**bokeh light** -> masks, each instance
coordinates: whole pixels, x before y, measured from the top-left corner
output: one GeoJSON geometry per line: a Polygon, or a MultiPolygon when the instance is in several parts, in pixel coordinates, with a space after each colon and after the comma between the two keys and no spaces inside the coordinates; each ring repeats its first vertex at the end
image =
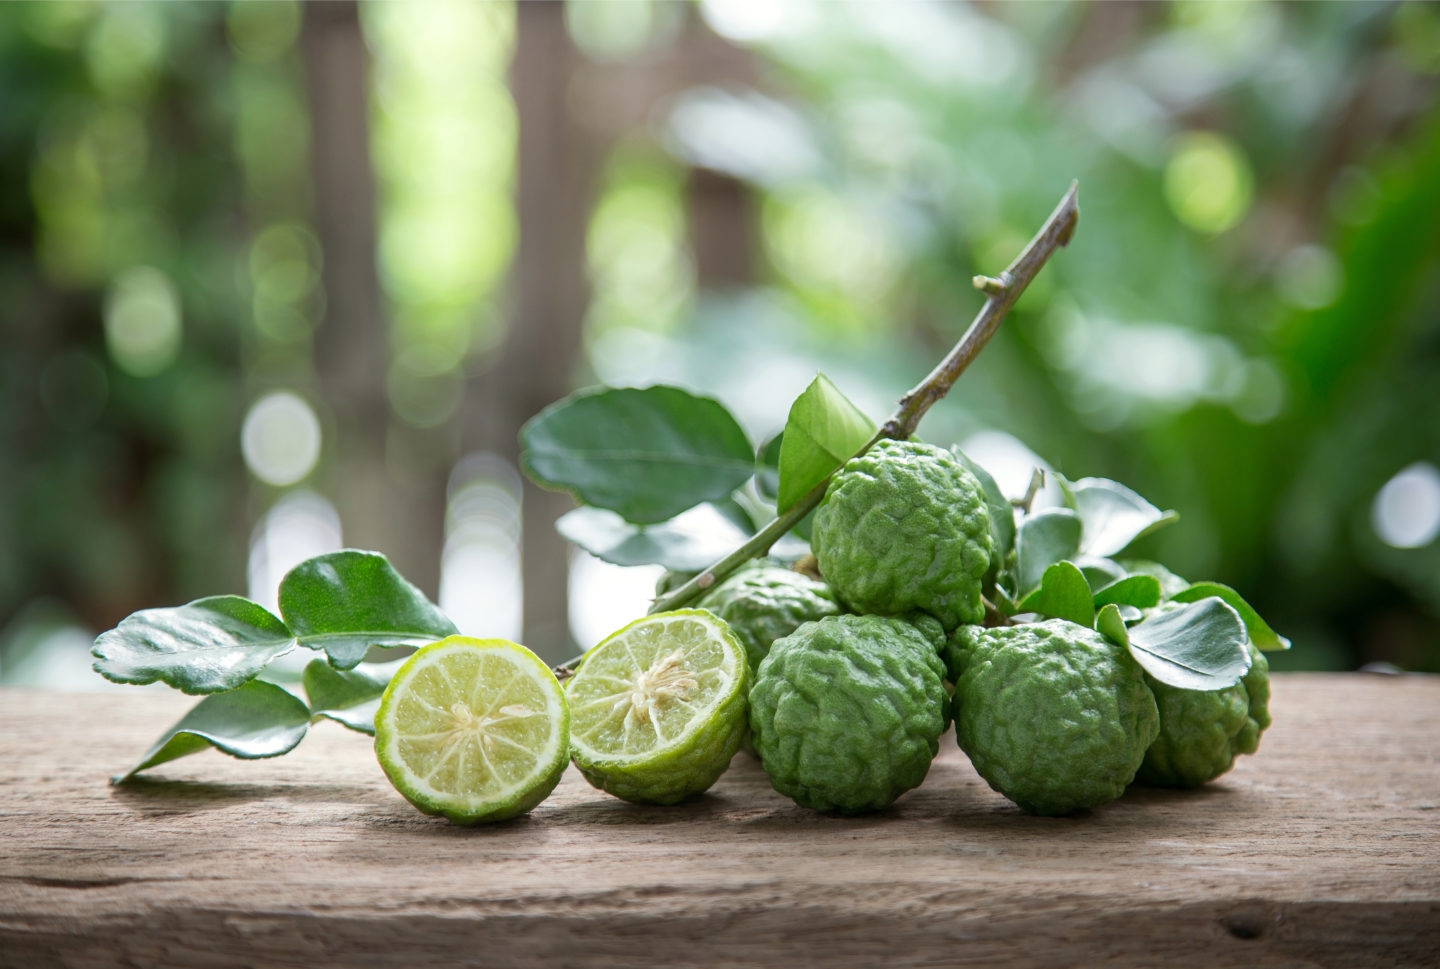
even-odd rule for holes
{"type": "Polygon", "coordinates": [[[1239,146],[1232,140],[1214,132],[1197,131],[1184,134],[1177,139],[1164,174],[1165,196],[1176,217],[1187,226],[1202,233],[1217,234],[1232,228],[1242,220],[1249,209],[1253,193],[1253,177],[1249,163],[1239,146]]]}
{"type": "Polygon", "coordinates": [[[1428,462],[1417,462],[1404,468],[1388,481],[1375,496],[1371,510],[1371,521],[1379,539],[1393,547],[1403,549],[1419,548],[1431,544],[1440,533],[1440,469],[1428,462]]]}
{"type": "Polygon", "coordinates": [[[134,267],[118,276],[107,293],[104,316],[104,328],[108,350],[116,365],[133,376],[148,377],[160,373],[173,363],[180,349],[182,324],[178,293],[166,275],[152,267],[134,267]]]}
{"type": "Polygon", "coordinates": [[[320,424],[314,411],[304,399],[289,391],[278,391],[263,396],[252,405],[243,422],[241,440],[244,459],[251,472],[263,482],[277,486],[294,484],[307,476],[315,466],[320,454],[322,439],[320,424]]]}

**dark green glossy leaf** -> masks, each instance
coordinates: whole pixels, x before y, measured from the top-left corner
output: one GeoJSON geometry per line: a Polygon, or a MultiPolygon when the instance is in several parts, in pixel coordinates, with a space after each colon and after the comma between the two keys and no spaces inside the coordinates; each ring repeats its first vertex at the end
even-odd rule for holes
{"type": "Polygon", "coordinates": [[[278,590],[281,615],[304,647],[325,651],[332,666],[346,670],[358,664],[371,646],[422,645],[459,632],[451,621],[416,588],[399,574],[382,554],[367,551],[344,550],[308,559],[285,575],[278,590]]]}
{"type": "Polygon", "coordinates": [[[1109,556],[1120,552],[1136,539],[1178,519],[1174,511],[1162,511],[1124,485],[1104,478],[1084,478],[1071,483],[1060,478],[1067,501],[1084,522],[1080,551],[1088,555],[1109,556]]]}
{"type": "Polygon", "coordinates": [[[1193,602],[1209,596],[1218,597],[1235,609],[1244,623],[1251,642],[1260,650],[1266,652],[1287,650],[1291,648],[1291,641],[1275,633],[1248,602],[1233,588],[1216,582],[1199,582],[1172,596],[1173,600],[1179,602],[1193,602]]]}
{"type": "Polygon", "coordinates": [[[1129,641],[1126,624],[1118,606],[1112,603],[1102,607],[1096,616],[1095,629],[1117,644],[1129,648],[1129,641]]]}
{"type": "Polygon", "coordinates": [[[623,566],[658,564],[675,571],[686,572],[704,569],[735,550],[753,534],[711,503],[702,503],[663,523],[645,526],[631,524],[614,512],[590,507],[581,507],[568,512],[557,521],[556,527],[565,538],[604,561],[623,566]]]}
{"type": "Polygon", "coordinates": [[[979,481],[991,517],[992,529],[998,559],[1003,562],[1014,548],[1016,531],[1013,506],[1003,494],[992,476],[981,466],[966,455],[957,447],[952,447],[951,451],[979,481]]]}
{"type": "Polygon", "coordinates": [[[523,467],[540,484],[572,492],[585,504],[614,511],[629,521],[642,525],[663,522],[699,503],[724,498],[750,478],[756,470],[756,452],[733,416],[716,400],[700,397],[675,387],[657,386],[645,388],[603,388],[575,393],[538,413],[520,431],[523,467]]]}
{"type": "Polygon", "coordinates": [[[1248,671],[1250,664],[1244,625],[1236,611],[1217,596],[1201,599],[1178,610],[1160,613],[1128,628],[1130,652],[1147,672],[1161,682],[1183,689],[1208,691],[1229,687],[1248,671]]]}
{"type": "Polygon", "coordinates": [[[310,711],[302,701],[275,684],[253,680],[226,692],[209,696],[202,700],[160,738],[133,768],[111,779],[113,783],[122,783],[142,770],[213,747],[229,755],[244,759],[268,758],[287,753],[304,738],[310,719],[310,711]]]}
{"type": "Polygon", "coordinates": [[[200,599],[179,607],[149,609],[136,612],[97,638],[92,649],[95,670],[107,678],[119,683],[140,684],[162,681],[188,694],[210,694],[229,690],[254,677],[275,658],[295,647],[295,637],[283,622],[255,602],[236,596],[218,596],[200,599]]]}
{"type": "Polygon", "coordinates": [[[1035,612],[1051,618],[1064,619],[1087,627],[1091,626],[1095,618],[1094,607],[1090,588],[1079,568],[1069,561],[1061,561],[1051,565],[1045,570],[1040,585],[1018,604],[1019,612],[1035,612]]]}
{"type": "Polygon", "coordinates": [[[1016,597],[1023,598],[1038,587],[1046,570],[1056,562],[1073,559],[1077,555],[1081,532],[1081,521],[1075,513],[1067,509],[1049,509],[1027,517],[1021,522],[1016,534],[1016,597]]]}
{"type": "Polygon", "coordinates": [[[375,715],[382,695],[398,664],[362,664],[349,671],[337,670],[320,658],[309,662],[303,672],[302,681],[309,704],[311,718],[325,717],[357,731],[373,736],[375,715]]]}
{"type": "Polygon", "coordinates": [[[1094,596],[1095,606],[1098,608],[1108,604],[1127,605],[1143,609],[1155,607],[1159,602],[1161,595],[1159,580],[1153,576],[1136,574],[1125,577],[1099,590],[1094,596]]]}
{"type": "Polygon", "coordinates": [[[783,434],[780,453],[777,510],[783,512],[801,499],[869,441],[876,426],[823,375],[818,375],[791,406],[783,434]]]}

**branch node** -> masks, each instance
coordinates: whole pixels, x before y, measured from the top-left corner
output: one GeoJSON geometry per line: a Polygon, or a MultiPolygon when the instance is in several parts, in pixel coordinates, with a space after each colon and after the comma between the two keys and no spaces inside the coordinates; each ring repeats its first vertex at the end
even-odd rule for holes
{"type": "Polygon", "coordinates": [[[1008,281],[1003,273],[1000,278],[981,275],[977,275],[972,278],[972,283],[975,288],[989,295],[1003,295],[1007,287],[1008,281]]]}

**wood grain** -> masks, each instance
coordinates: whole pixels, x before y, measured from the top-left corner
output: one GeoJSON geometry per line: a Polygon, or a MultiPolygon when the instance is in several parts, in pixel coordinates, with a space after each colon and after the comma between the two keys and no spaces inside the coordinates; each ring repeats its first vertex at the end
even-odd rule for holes
{"type": "Polygon", "coordinates": [[[881,815],[850,820],[816,816],[773,792],[755,762],[742,755],[709,795],[677,808],[634,807],[591,789],[573,770],[532,816],[489,828],[461,829],[416,813],[385,783],[365,738],[322,722],[293,754],[272,761],[240,762],[209,752],[164,765],[148,780],[110,788],[105,777],[127,766],[191,701],[159,692],[78,696],[0,690],[0,965],[11,967],[150,965],[185,967],[770,965],[803,966],[1440,966],[1440,677],[1295,674],[1274,677],[1275,726],[1231,774],[1195,793],[1141,790],[1079,819],[1029,818],[983,784],[947,736],[927,782],[881,815]]]}

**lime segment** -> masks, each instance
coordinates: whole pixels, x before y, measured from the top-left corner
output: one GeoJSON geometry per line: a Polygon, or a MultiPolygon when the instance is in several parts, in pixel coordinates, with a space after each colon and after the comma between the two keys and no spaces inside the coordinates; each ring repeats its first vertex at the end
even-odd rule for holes
{"type": "Polygon", "coordinates": [[[567,761],[569,719],[564,694],[550,669],[526,648],[504,640],[482,640],[453,636],[417,651],[394,675],[382,698],[376,718],[376,755],[384,771],[398,791],[420,810],[464,824],[501,820],[529,811],[555,788],[567,761]]]}
{"type": "Polygon", "coordinates": [[[683,610],[646,617],[622,629],[588,652],[566,688],[572,714],[572,758],[593,785],[623,798],[644,803],[674,803],[708,788],[724,771],[740,743],[745,727],[746,672],[743,648],[725,622],[704,610],[683,610]]]}

